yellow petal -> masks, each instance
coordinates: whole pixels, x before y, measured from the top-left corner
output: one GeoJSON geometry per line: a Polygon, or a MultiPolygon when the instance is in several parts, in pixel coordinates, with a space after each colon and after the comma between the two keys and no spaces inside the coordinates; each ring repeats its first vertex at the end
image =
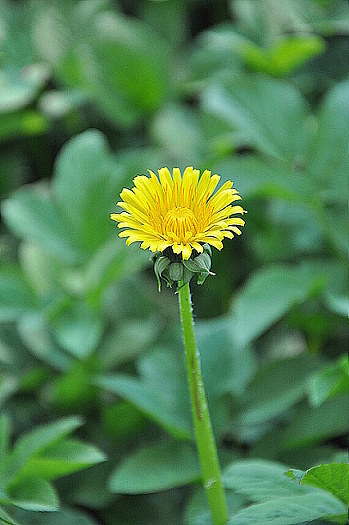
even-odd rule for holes
{"type": "Polygon", "coordinates": [[[211,196],[215,189],[218,184],[221,177],[216,174],[212,176],[209,182],[207,193],[207,198],[209,198],[211,196]]]}
{"type": "Polygon", "coordinates": [[[174,185],[176,182],[179,186],[180,185],[182,180],[181,175],[180,169],[178,168],[174,168],[173,171],[173,181],[174,185]]]}
{"type": "Polygon", "coordinates": [[[164,189],[168,186],[171,190],[173,186],[173,181],[170,172],[167,167],[165,167],[158,170],[160,181],[160,183],[163,189],[164,189]]]}
{"type": "Polygon", "coordinates": [[[190,258],[192,251],[192,249],[190,245],[188,244],[184,244],[182,250],[182,255],[184,260],[188,260],[190,258]]]}
{"type": "Polygon", "coordinates": [[[197,198],[198,202],[200,202],[202,198],[206,196],[207,190],[209,185],[211,173],[209,170],[205,170],[202,174],[198,184],[197,191],[197,198]]]}
{"type": "Polygon", "coordinates": [[[200,244],[196,242],[192,242],[190,243],[192,247],[192,248],[196,250],[198,253],[202,253],[203,251],[203,246],[200,244]]]}

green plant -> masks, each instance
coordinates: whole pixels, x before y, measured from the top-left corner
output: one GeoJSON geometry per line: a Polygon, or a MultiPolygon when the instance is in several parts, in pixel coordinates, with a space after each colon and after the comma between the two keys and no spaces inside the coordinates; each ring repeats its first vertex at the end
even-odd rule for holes
{"type": "MultiPolygon", "coordinates": [[[[0,423],[1,462],[0,475],[0,504],[7,506],[13,506],[32,511],[57,511],[60,505],[56,491],[50,482],[60,477],[65,476],[104,461],[105,457],[97,448],[67,436],[83,423],[79,418],[68,418],[39,427],[18,439],[12,451],[9,447],[10,441],[10,424],[8,418],[2,417],[0,423]]],[[[2,509],[0,516],[4,523],[12,521],[2,509]]]]}
{"type": "MultiPolygon", "coordinates": [[[[194,441],[177,303],[165,287],[159,295],[147,255],[136,247],[127,248],[115,235],[115,225],[108,218],[119,198],[120,190],[148,168],[195,165],[234,181],[248,210],[246,232],[221,253],[213,249],[211,275],[203,288],[192,283],[196,335],[219,460],[224,473],[229,514],[248,520],[255,511],[279,509],[281,497],[296,498],[297,509],[288,519],[328,523],[342,514],[343,503],[337,490],[345,465],[348,427],[347,384],[347,189],[349,98],[347,53],[348,43],[348,6],[346,0],[240,0],[215,2],[72,0],[41,2],[0,0],[0,402],[1,420],[12,422],[10,455],[28,432],[55,421],[86,421],[77,431],[77,438],[106,453],[107,461],[49,482],[63,507],[57,511],[40,513],[1,503],[0,520],[25,525],[61,525],[168,524],[175,521],[189,525],[210,523],[194,441]],[[257,499],[258,486],[251,481],[256,470],[271,484],[285,486],[290,493],[257,499]],[[242,472],[246,465],[246,483],[254,486],[249,494],[236,486],[237,477],[227,473],[242,472]],[[326,478],[326,486],[312,488],[301,481],[315,478],[326,478]],[[283,476],[291,468],[295,479],[283,476]]],[[[0,485],[3,493],[5,484],[0,456],[0,485]]]]}

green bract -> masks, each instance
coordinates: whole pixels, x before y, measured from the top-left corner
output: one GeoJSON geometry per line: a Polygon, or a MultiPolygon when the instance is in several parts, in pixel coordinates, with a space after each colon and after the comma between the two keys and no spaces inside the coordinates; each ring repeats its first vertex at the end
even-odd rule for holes
{"type": "Polygon", "coordinates": [[[216,275],[210,271],[211,265],[211,260],[212,252],[211,247],[207,244],[203,244],[203,253],[197,255],[193,255],[187,260],[182,260],[169,250],[165,250],[165,252],[155,252],[152,257],[154,264],[154,270],[158,283],[159,293],[161,290],[161,278],[166,282],[168,287],[172,287],[173,283],[183,281],[184,284],[189,283],[194,275],[196,276],[198,285],[202,285],[208,276],[209,275],[216,275]]]}

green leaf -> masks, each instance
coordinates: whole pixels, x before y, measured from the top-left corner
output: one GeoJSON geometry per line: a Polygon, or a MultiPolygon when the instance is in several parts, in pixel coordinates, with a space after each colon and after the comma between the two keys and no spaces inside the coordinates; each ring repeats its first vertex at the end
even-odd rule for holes
{"type": "Polygon", "coordinates": [[[143,449],[130,456],[115,469],[109,481],[109,487],[112,492],[129,494],[150,493],[177,487],[198,481],[201,476],[201,471],[197,456],[194,448],[184,443],[178,442],[172,442],[153,446],[143,449]]]}
{"type": "Polygon", "coordinates": [[[271,266],[256,272],[250,279],[234,300],[232,307],[231,322],[236,341],[240,345],[246,345],[263,333],[284,316],[291,307],[304,301],[312,292],[321,275],[305,265],[293,268],[285,266],[271,266]]]}
{"type": "Polygon", "coordinates": [[[289,84],[261,76],[254,75],[239,79],[226,89],[221,86],[211,87],[204,91],[202,97],[203,108],[218,117],[224,122],[230,125],[231,129],[241,132],[248,138],[249,144],[256,148],[263,153],[282,159],[293,159],[299,147],[304,145],[299,144],[299,137],[303,137],[305,132],[304,127],[305,118],[307,113],[305,101],[297,90],[289,84]]]}
{"type": "Polygon", "coordinates": [[[253,1],[245,1],[234,3],[234,12],[239,21],[244,31],[250,33],[259,41],[268,42],[271,37],[283,37],[287,32],[298,33],[318,33],[326,35],[334,35],[338,32],[341,33],[348,23],[348,19],[347,6],[345,2],[333,2],[330,0],[320,0],[312,1],[294,0],[286,4],[278,2],[280,0],[271,0],[267,14],[264,5],[253,1]]]}
{"type": "Polygon", "coordinates": [[[198,347],[201,354],[202,373],[211,414],[213,429],[217,440],[222,439],[229,428],[228,422],[230,417],[226,393],[229,397],[232,395],[238,397],[244,393],[249,382],[257,368],[256,356],[251,348],[236,345],[232,332],[230,319],[226,317],[196,322],[195,329],[198,347]]]}
{"type": "Polygon", "coordinates": [[[12,476],[20,474],[23,468],[31,458],[33,456],[48,448],[61,439],[72,432],[82,424],[82,420],[77,417],[68,417],[49,424],[39,426],[32,431],[20,437],[15,446],[11,455],[10,470],[12,476]]]}
{"type": "Polygon", "coordinates": [[[54,489],[51,484],[44,480],[37,477],[29,477],[13,485],[9,491],[9,495],[14,505],[27,510],[40,511],[54,511],[59,509],[59,503],[58,498],[54,489]]]}
{"type": "MultiPolygon", "coordinates": [[[[114,466],[112,461],[97,464],[86,470],[75,473],[73,478],[69,477],[61,478],[59,482],[60,492],[62,498],[68,505],[77,505],[89,509],[100,509],[101,512],[116,500],[115,495],[110,492],[107,487],[107,481],[114,466]],[[72,478],[74,481],[74,491],[71,490],[72,482],[72,478]]],[[[115,441],[113,446],[115,447],[115,441]]]]}
{"type": "Polygon", "coordinates": [[[39,106],[42,112],[48,117],[54,119],[63,119],[79,109],[86,101],[84,95],[78,91],[68,91],[50,90],[42,94],[39,100],[39,106]]]}
{"type": "Polygon", "coordinates": [[[237,188],[243,188],[243,197],[248,199],[263,198],[282,200],[290,202],[291,204],[298,203],[308,206],[312,204],[317,206],[319,201],[318,192],[318,186],[312,178],[300,173],[286,162],[266,156],[266,158],[254,155],[248,155],[246,156],[236,156],[220,161],[217,165],[217,172],[221,174],[224,181],[230,179],[233,173],[234,182],[237,188]]]}
{"type": "Polygon", "coordinates": [[[27,278],[35,290],[36,294],[40,297],[48,297],[60,291],[63,277],[69,266],[64,264],[62,260],[47,252],[36,243],[29,241],[23,241],[19,247],[18,253],[20,265],[27,278]]]}
{"type": "MultiPolygon", "coordinates": [[[[5,481],[4,473],[6,468],[6,458],[8,455],[11,433],[11,428],[9,419],[4,415],[0,415],[0,457],[2,460],[0,463],[0,502],[2,497],[5,497],[4,489],[5,481]]],[[[0,510],[0,518],[1,516],[1,508],[0,510]]]]}
{"type": "Polygon", "coordinates": [[[312,407],[305,403],[300,405],[289,426],[284,430],[283,435],[279,437],[283,446],[287,449],[313,444],[334,437],[347,433],[349,428],[349,401],[347,395],[342,394],[328,400],[318,407],[312,407]]]}
{"type": "Polygon", "coordinates": [[[22,525],[24,524],[20,524],[16,521],[14,521],[0,506],[0,524],[7,525],[22,525]]]}
{"type": "Polygon", "coordinates": [[[105,456],[95,447],[73,439],[68,439],[61,442],[53,444],[44,450],[31,457],[21,472],[21,477],[28,476],[31,472],[35,472],[36,476],[48,480],[53,480],[59,477],[65,476],[89,467],[101,462],[105,460],[105,456]]]}
{"type": "Polygon", "coordinates": [[[213,79],[215,82],[220,83],[224,78],[242,74],[242,70],[240,61],[236,55],[232,52],[234,43],[236,39],[236,33],[233,29],[231,24],[221,24],[199,34],[194,45],[195,46],[189,58],[189,64],[190,68],[189,75],[190,88],[193,89],[211,83],[213,79]]]}
{"type": "Polygon", "coordinates": [[[99,250],[94,253],[88,262],[83,275],[83,285],[86,287],[88,295],[94,304],[99,302],[103,292],[108,285],[136,273],[149,264],[149,254],[135,245],[127,246],[118,238],[115,231],[115,237],[101,246],[99,250]]]}
{"type": "Polygon", "coordinates": [[[247,461],[236,462],[225,469],[223,476],[223,483],[226,488],[235,490],[239,493],[244,494],[252,501],[263,501],[274,500],[277,498],[286,497],[304,494],[307,490],[300,487],[284,476],[287,467],[283,465],[265,460],[245,460],[247,461]]]}
{"type": "Polygon", "coordinates": [[[108,215],[117,197],[117,189],[121,185],[119,172],[112,161],[102,134],[96,131],[88,131],[69,142],[58,157],[56,175],[52,186],[54,199],[47,188],[37,186],[31,189],[21,189],[3,204],[3,215],[8,225],[16,235],[36,241],[43,250],[69,263],[81,262],[88,252],[93,252],[113,234],[112,225],[108,215]]]}
{"type": "Polygon", "coordinates": [[[228,393],[238,396],[246,393],[246,388],[257,368],[257,362],[256,357],[251,348],[236,346],[232,331],[232,327],[230,317],[222,317],[214,319],[198,321],[195,325],[195,331],[198,347],[201,353],[202,369],[205,387],[210,400],[228,393]]]}
{"type": "Polygon", "coordinates": [[[40,89],[47,79],[48,70],[45,64],[36,63],[36,57],[32,46],[30,28],[31,30],[32,15],[35,9],[33,5],[25,4],[14,6],[5,0],[1,0],[1,7],[0,18],[2,26],[6,28],[3,34],[2,39],[0,64],[6,67],[13,77],[21,76],[22,72],[23,78],[18,79],[21,83],[28,82],[35,85],[40,89]]]}
{"type": "Polygon", "coordinates": [[[121,179],[120,170],[112,160],[106,139],[102,133],[96,130],[89,130],[70,140],[62,149],[57,159],[52,187],[55,196],[55,200],[69,228],[75,231],[76,241],[86,251],[93,252],[112,235],[112,224],[108,216],[111,211],[118,196],[121,179]]]}
{"type": "Polygon", "coordinates": [[[12,113],[0,113],[0,142],[12,139],[15,139],[21,136],[36,136],[47,132],[49,128],[49,121],[45,116],[33,110],[25,110],[12,113]]]}
{"type": "Polygon", "coordinates": [[[99,357],[104,369],[109,369],[113,367],[119,366],[123,363],[130,361],[150,348],[154,343],[159,333],[160,326],[157,320],[153,318],[147,319],[133,319],[129,318],[124,320],[116,325],[113,330],[109,331],[103,341],[103,349],[99,350],[99,357]]]}
{"type": "MultiPolygon", "coordinates": [[[[325,490],[344,502],[348,507],[349,501],[349,463],[332,463],[330,464],[324,464],[313,467],[297,476],[297,482],[301,485],[305,485],[319,488],[325,490]]],[[[293,474],[292,470],[288,471],[293,474]]]]}
{"type": "Polygon", "coordinates": [[[26,346],[36,357],[56,370],[65,371],[72,365],[72,359],[55,344],[50,333],[48,324],[41,313],[35,313],[28,313],[22,316],[18,323],[18,332],[21,339],[26,346]]]}
{"type": "Polygon", "coordinates": [[[251,69],[269,74],[275,76],[285,76],[304,63],[323,52],[325,48],[325,41],[315,36],[308,36],[304,37],[298,36],[285,38],[272,47],[265,49],[260,47],[249,41],[239,41],[239,45],[235,49],[239,55],[244,59],[246,63],[251,69]]]}
{"type": "Polygon", "coordinates": [[[128,376],[120,374],[112,376],[101,377],[96,380],[97,385],[122,397],[132,403],[140,410],[163,427],[177,438],[187,439],[191,439],[190,408],[187,392],[184,393],[184,382],[180,385],[182,392],[178,392],[178,385],[175,376],[175,371],[172,372],[174,376],[168,376],[168,370],[163,379],[167,378],[171,380],[167,383],[166,390],[166,396],[160,381],[152,385],[147,377],[144,381],[128,376]],[[185,400],[186,410],[184,410],[184,402],[185,400]]]}
{"type": "Polygon", "coordinates": [[[6,401],[15,393],[20,389],[20,384],[18,380],[15,376],[8,374],[0,374],[0,407],[5,404],[6,401]]]}
{"type": "Polygon", "coordinates": [[[307,169],[322,185],[325,189],[324,195],[327,202],[333,200],[344,204],[347,189],[347,181],[346,177],[349,158],[349,154],[347,146],[347,138],[349,134],[349,81],[344,81],[335,85],[328,93],[323,102],[317,115],[318,129],[311,146],[307,161],[308,165],[307,169]]]}
{"type": "Polygon", "coordinates": [[[36,298],[33,291],[21,273],[17,269],[16,267],[4,267],[0,269],[0,322],[7,322],[16,320],[25,313],[36,309],[38,305],[36,298]]]}
{"type": "MultiPolygon", "coordinates": [[[[302,402],[297,408],[289,424],[278,429],[274,428],[263,437],[258,443],[254,452],[256,454],[271,454],[272,456],[279,455],[285,451],[290,451],[304,447],[311,446],[325,440],[347,434],[349,423],[349,415],[348,396],[341,394],[325,401],[321,406],[317,407],[310,406],[306,401],[302,402]]],[[[320,461],[326,461],[325,458],[320,461]]]]}
{"type": "Polygon", "coordinates": [[[151,131],[156,143],[162,145],[174,158],[178,158],[179,154],[183,163],[187,160],[188,165],[192,165],[201,160],[205,152],[205,140],[202,134],[196,113],[190,110],[187,106],[171,103],[161,108],[157,113],[152,123],[151,131]]]}
{"type": "Polygon", "coordinates": [[[176,437],[184,439],[191,439],[192,435],[191,426],[191,415],[184,359],[184,354],[178,354],[178,350],[172,351],[160,349],[137,360],[137,368],[139,372],[139,378],[124,374],[116,374],[95,379],[97,385],[114,393],[134,404],[137,408],[159,424],[176,437]]]}
{"type": "Polygon", "coordinates": [[[55,337],[57,341],[66,351],[79,358],[84,359],[94,351],[99,343],[103,332],[103,323],[98,313],[90,308],[86,303],[80,302],[75,302],[66,306],[51,322],[51,326],[55,337]]]}
{"type": "Polygon", "coordinates": [[[85,2],[75,5],[57,4],[41,9],[36,18],[34,27],[36,43],[41,56],[52,65],[61,82],[80,89],[95,102],[107,118],[118,125],[129,126],[134,124],[145,114],[158,108],[168,95],[171,83],[171,76],[169,46],[165,41],[143,22],[123,16],[107,9],[104,2],[96,5],[91,9],[91,3],[85,2]]]}
{"type": "Polygon", "coordinates": [[[293,358],[288,358],[280,360],[276,360],[262,367],[249,386],[244,397],[242,410],[238,419],[241,425],[252,425],[267,421],[282,415],[290,408],[306,396],[307,388],[307,384],[309,375],[318,365],[317,361],[311,356],[307,355],[293,358]]]}
{"type": "MultiPolygon", "coordinates": [[[[168,43],[145,24],[119,15],[108,13],[100,17],[96,23],[96,33],[94,47],[96,60],[103,65],[104,73],[104,78],[112,93],[130,107],[131,111],[136,109],[142,113],[153,111],[161,105],[169,94],[171,83],[171,65],[168,43]]],[[[100,85],[97,96],[106,110],[109,106],[117,119],[116,104],[104,103],[100,85]]]]}
{"type": "Polygon", "coordinates": [[[80,255],[74,244],[75,240],[73,239],[71,230],[67,226],[59,212],[56,204],[52,201],[50,193],[45,187],[37,185],[35,188],[21,188],[2,204],[2,212],[4,220],[12,232],[18,237],[28,239],[35,241],[46,251],[51,252],[60,258],[71,263],[75,263],[80,259],[80,255]]]}
{"type": "MultiPolygon", "coordinates": [[[[194,494],[186,508],[184,522],[187,525],[212,525],[211,511],[210,511],[205,493],[203,487],[200,487],[194,494]]],[[[226,494],[226,499],[228,507],[228,513],[232,515],[242,508],[246,503],[246,498],[236,493],[229,491],[226,494]]]]}
{"type": "MultiPolygon", "coordinates": [[[[1,415],[0,418],[0,458],[5,458],[8,452],[9,447],[10,435],[10,424],[9,420],[5,415],[1,415]]],[[[1,481],[1,477],[2,465],[0,465],[0,479],[1,481]]],[[[0,480],[0,484],[1,486],[1,482],[0,480]]]]}
{"type": "MultiPolygon", "coordinates": [[[[96,380],[98,385],[119,395],[135,405],[136,407],[176,436],[191,439],[191,416],[186,373],[183,355],[180,349],[181,341],[178,337],[178,347],[175,351],[163,350],[157,350],[137,361],[137,367],[141,376],[137,378],[123,374],[102,377],[96,380]]],[[[202,358],[202,370],[208,398],[211,409],[214,429],[218,435],[226,429],[226,420],[222,413],[226,406],[222,398],[227,393],[241,394],[244,390],[256,367],[255,357],[250,348],[241,348],[234,345],[234,340],[231,335],[231,327],[230,320],[225,318],[198,323],[196,329],[197,338],[202,358]]]]}
{"type": "Polygon", "coordinates": [[[167,0],[152,0],[141,7],[140,13],[142,17],[146,21],[169,41],[170,41],[176,50],[187,40],[186,10],[186,6],[179,2],[170,2],[167,0]]]}
{"type": "Polygon", "coordinates": [[[294,481],[300,482],[300,480],[304,473],[304,471],[297,469],[289,469],[288,471],[284,472],[285,476],[294,481]]]}
{"type": "Polygon", "coordinates": [[[317,487],[324,488],[317,485],[311,487],[294,483],[285,475],[285,466],[264,460],[248,460],[234,463],[226,469],[223,475],[223,482],[225,487],[246,495],[250,500],[262,503],[248,507],[240,512],[230,519],[229,523],[236,524],[272,523],[276,525],[296,524],[323,518],[332,518],[336,521],[343,522],[344,506],[334,497],[318,490],[317,487]]]}
{"type": "Polygon", "coordinates": [[[142,413],[132,404],[126,401],[121,401],[111,405],[107,405],[102,408],[102,415],[103,427],[109,439],[120,440],[127,439],[128,436],[139,431],[145,423],[145,419],[142,413]]]}
{"type": "Polygon", "coordinates": [[[30,104],[37,95],[39,91],[47,80],[48,74],[48,70],[46,66],[42,64],[32,64],[24,70],[16,69],[0,70],[0,113],[7,113],[18,110],[30,104]]]}
{"type": "Polygon", "coordinates": [[[348,392],[349,388],[349,371],[348,356],[343,356],[334,363],[328,364],[320,371],[310,377],[308,387],[309,396],[311,403],[315,406],[319,406],[326,400],[340,393],[348,392]]]}
{"type": "Polygon", "coordinates": [[[62,509],[57,512],[47,513],[42,513],[25,511],[20,509],[16,509],[15,514],[16,519],[20,520],[20,525],[97,525],[97,522],[83,512],[75,511],[68,509],[62,509]]]}
{"type": "Polygon", "coordinates": [[[347,516],[347,510],[344,504],[337,499],[330,495],[319,491],[317,494],[307,494],[287,497],[283,497],[273,500],[253,505],[237,513],[228,521],[228,525],[255,525],[263,523],[270,525],[293,525],[320,519],[328,520],[329,519],[344,524],[347,516]]]}
{"type": "Polygon", "coordinates": [[[325,298],[326,306],[330,311],[342,317],[347,318],[347,314],[349,310],[349,300],[348,296],[344,295],[340,295],[339,293],[334,293],[329,290],[328,289],[325,298]]]}
{"type": "Polygon", "coordinates": [[[54,406],[62,410],[71,412],[80,410],[83,411],[89,407],[95,405],[97,395],[96,388],[90,384],[91,366],[89,360],[83,361],[75,360],[71,367],[65,373],[60,375],[55,378],[51,385],[50,392],[50,400],[54,406]]]}

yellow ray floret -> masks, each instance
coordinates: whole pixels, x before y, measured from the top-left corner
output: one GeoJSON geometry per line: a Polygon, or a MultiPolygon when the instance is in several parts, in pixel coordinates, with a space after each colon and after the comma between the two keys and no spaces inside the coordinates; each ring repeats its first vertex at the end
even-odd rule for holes
{"type": "Polygon", "coordinates": [[[129,245],[134,242],[141,242],[141,248],[161,252],[170,246],[175,254],[182,254],[183,261],[189,259],[193,250],[200,253],[203,251],[203,244],[207,243],[221,250],[223,246],[222,241],[224,237],[231,238],[236,234],[241,235],[240,227],[245,224],[244,220],[236,215],[243,215],[246,211],[240,206],[232,203],[242,199],[230,180],[225,182],[220,189],[216,190],[220,177],[206,170],[200,175],[200,171],[189,166],[185,169],[182,176],[179,168],[174,168],[172,175],[166,166],[158,170],[158,177],[149,169],[150,177],[141,175],[134,178],[134,186],[131,190],[124,188],[120,195],[122,200],[116,204],[125,211],[118,213],[112,213],[110,218],[118,223],[118,227],[124,229],[119,233],[119,237],[126,237],[126,244],[129,245]]]}

